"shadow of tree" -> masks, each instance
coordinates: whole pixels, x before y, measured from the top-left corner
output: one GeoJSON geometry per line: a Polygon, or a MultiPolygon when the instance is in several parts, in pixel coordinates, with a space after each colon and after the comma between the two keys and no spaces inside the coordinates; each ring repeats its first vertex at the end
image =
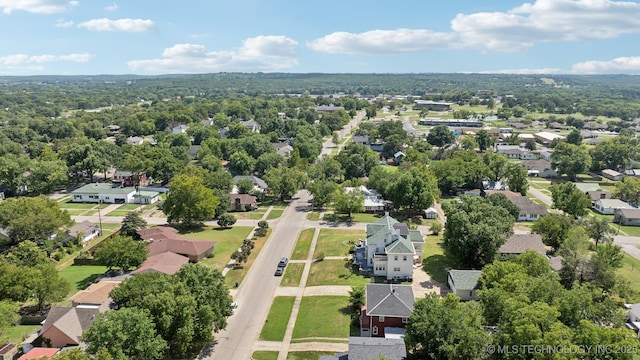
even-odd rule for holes
{"type": "Polygon", "coordinates": [[[76,283],[78,290],[82,290],[86,289],[89,285],[99,278],[105,275],[103,274],[91,274],[85,278],[78,281],[76,283]]]}
{"type": "Polygon", "coordinates": [[[438,282],[443,283],[447,282],[447,275],[446,268],[451,266],[446,255],[440,254],[436,254],[423,259],[423,268],[426,273],[430,275],[432,279],[438,282]]]}

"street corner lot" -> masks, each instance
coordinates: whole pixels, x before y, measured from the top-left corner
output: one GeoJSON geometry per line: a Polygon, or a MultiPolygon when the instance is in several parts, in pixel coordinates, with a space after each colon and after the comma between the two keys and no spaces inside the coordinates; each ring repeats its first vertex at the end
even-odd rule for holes
{"type": "Polygon", "coordinates": [[[360,240],[364,238],[366,235],[364,230],[334,229],[328,229],[324,228],[320,230],[314,254],[315,255],[322,254],[325,256],[347,256],[352,246],[360,240]]]}
{"type": "Polygon", "coordinates": [[[316,340],[321,340],[342,339],[347,340],[350,335],[350,325],[351,321],[349,313],[349,297],[345,296],[306,296],[302,298],[299,312],[296,320],[292,338],[292,342],[308,342],[316,340]]]}

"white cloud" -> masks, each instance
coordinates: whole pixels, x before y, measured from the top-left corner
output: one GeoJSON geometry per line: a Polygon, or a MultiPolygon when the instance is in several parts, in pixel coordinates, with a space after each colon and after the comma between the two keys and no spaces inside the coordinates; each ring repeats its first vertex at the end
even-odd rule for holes
{"type": "Polygon", "coordinates": [[[114,20],[105,18],[100,19],[94,19],[77,24],[78,26],[93,31],[129,32],[147,32],[151,31],[155,28],[155,24],[152,20],[144,19],[133,19],[127,18],[114,20]]]}
{"type": "Polygon", "coordinates": [[[105,10],[108,11],[112,12],[117,10],[118,9],[118,5],[115,3],[112,4],[105,7],[105,10]]]}
{"type": "Polygon", "coordinates": [[[550,42],[613,38],[624,34],[640,32],[640,3],[605,0],[538,0],[533,3],[526,3],[507,12],[479,13],[469,15],[459,14],[451,21],[452,30],[457,33],[465,46],[502,51],[515,51],[531,46],[537,42],[550,42]]]}
{"type": "Polygon", "coordinates": [[[437,48],[473,48],[488,51],[513,52],[527,48],[541,42],[558,42],[613,38],[625,34],[640,33],[640,2],[604,0],[536,0],[503,12],[483,12],[468,14],[458,14],[451,22],[451,32],[437,32],[425,29],[374,30],[361,33],[335,32],[310,42],[308,46],[315,50],[330,53],[357,54],[375,54],[417,52],[437,48]]]}
{"type": "Polygon", "coordinates": [[[374,30],[357,34],[345,32],[336,32],[310,42],[308,46],[315,50],[329,53],[362,54],[399,53],[415,52],[424,51],[433,48],[439,48],[448,47],[451,42],[455,40],[455,35],[450,33],[443,33],[433,32],[429,30],[398,29],[396,30],[374,30]]]}
{"type": "Polygon", "coordinates": [[[71,8],[78,5],[79,1],[61,0],[0,0],[0,9],[6,14],[10,14],[16,10],[34,13],[41,13],[46,14],[66,12],[71,8]]]}
{"type": "Polygon", "coordinates": [[[225,51],[207,51],[205,46],[198,44],[177,44],[163,51],[162,58],[154,59],[129,61],[128,66],[132,71],[158,74],[167,73],[199,73],[229,71],[265,72],[284,71],[298,64],[298,60],[295,56],[294,49],[297,44],[296,40],[283,36],[260,36],[244,40],[241,48],[225,51]]]}
{"type": "Polygon", "coordinates": [[[72,53],[74,54],[60,55],[49,55],[51,54],[36,55],[16,54],[0,57],[0,66],[9,66],[13,67],[20,66],[29,66],[33,64],[40,64],[59,61],[76,62],[87,62],[94,56],[87,53],[72,53]]]}
{"type": "Polygon", "coordinates": [[[621,57],[606,61],[588,61],[574,64],[572,67],[572,73],[579,74],[634,74],[640,74],[640,57],[636,56],[637,57],[621,57]]]}
{"type": "Polygon", "coordinates": [[[74,25],[74,22],[70,20],[71,21],[66,21],[63,19],[59,19],[55,22],[57,23],[53,26],[60,28],[68,28],[74,25]]]}

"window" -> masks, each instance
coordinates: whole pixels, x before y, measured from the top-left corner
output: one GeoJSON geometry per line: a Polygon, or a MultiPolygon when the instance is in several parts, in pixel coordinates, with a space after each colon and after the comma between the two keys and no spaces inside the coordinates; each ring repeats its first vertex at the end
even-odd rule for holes
{"type": "Polygon", "coordinates": [[[383,323],[385,319],[384,316],[379,316],[379,322],[383,323]]]}
{"type": "Polygon", "coordinates": [[[473,297],[473,291],[470,291],[469,293],[469,297],[473,297]]]}
{"type": "Polygon", "coordinates": [[[403,317],[402,319],[402,323],[405,324],[407,323],[407,317],[403,317]]]}
{"type": "Polygon", "coordinates": [[[398,256],[396,256],[398,255],[394,256],[394,260],[397,261],[398,260],[398,256]]]}
{"type": "Polygon", "coordinates": [[[400,270],[400,268],[399,267],[395,267],[394,270],[395,272],[399,272],[400,270]]]}
{"type": "Polygon", "coordinates": [[[373,332],[373,335],[378,335],[378,328],[379,327],[375,326],[373,328],[372,334],[373,332]]]}
{"type": "Polygon", "coordinates": [[[407,256],[405,256],[407,255],[403,256],[403,261],[407,261],[407,256]]]}

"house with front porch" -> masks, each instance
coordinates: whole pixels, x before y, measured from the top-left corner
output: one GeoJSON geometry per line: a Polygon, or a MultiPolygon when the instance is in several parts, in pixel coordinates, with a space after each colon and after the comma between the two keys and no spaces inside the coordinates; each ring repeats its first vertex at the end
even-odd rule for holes
{"type": "Polygon", "coordinates": [[[407,225],[399,222],[386,214],[373,223],[366,225],[366,238],[357,245],[354,255],[354,262],[360,266],[361,271],[384,277],[388,280],[413,279],[413,263],[421,259],[422,247],[425,239],[419,230],[409,230],[407,225]]]}

